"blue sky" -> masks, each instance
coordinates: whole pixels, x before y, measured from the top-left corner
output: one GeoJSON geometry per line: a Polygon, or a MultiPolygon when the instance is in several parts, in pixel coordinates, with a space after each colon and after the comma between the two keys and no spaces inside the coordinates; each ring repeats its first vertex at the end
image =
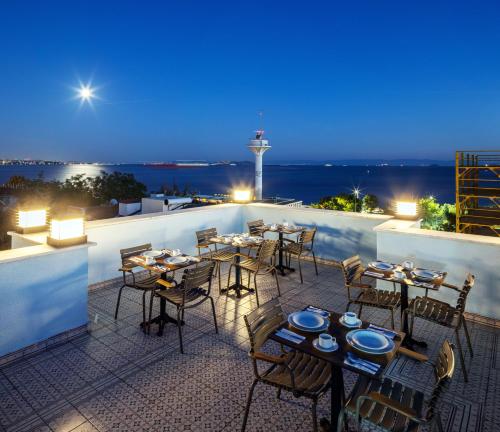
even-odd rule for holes
{"type": "Polygon", "coordinates": [[[274,148],[266,154],[266,160],[404,158],[453,159],[455,149],[498,148],[500,139],[500,7],[498,2],[295,1],[178,1],[157,2],[121,1],[10,2],[1,6],[0,45],[1,50],[0,85],[0,157],[23,157],[72,160],[127,161],[151,161],[181,159],[252,159],[245,144],[258,125],[257,111],[264,110],[264,126],[274,148]],[[98,89],[93,109],[72,99],[77,82],[91,80],[98,89]]]}

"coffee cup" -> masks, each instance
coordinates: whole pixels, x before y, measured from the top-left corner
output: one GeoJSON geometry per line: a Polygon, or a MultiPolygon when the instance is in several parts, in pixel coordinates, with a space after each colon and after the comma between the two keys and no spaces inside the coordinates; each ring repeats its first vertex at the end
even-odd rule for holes
{"type": "Polygon", "coordinates": [[[327,333],[323,333],[321,335],[320,333],[318,340],[320,348],[329,349],[333,347],[336,341],[334,337],[327,333]]]}
{"type": "Polygon", "coordinates": [[[356,324],[358,321],[357,314],[354,312],[346,312],[344,315],[344,319],[345,323],[350,324],[356,324]]]}
{"type": "Polygon", "coordinates": [[[173,249],[171,252],[171,256],[177,256],[181,254],[181,253],[180,249],[173,249]]]}
{"type": "Polygon", "coordinates": [[[403,268],[407,269],[408,270],[412,270],[414,267],[414,263],[411,261],[404,261],[403,264],[403,268]]]}
{"type": "Polygon", "coordinates": [[[147,256],[146,258],[145,256],[145,261],[146,265],[151,265],[155,263],[155,259],[152,257],[147,256]]]}
{"type": "Polygon", "coordinates": [[[393,273],[393,277],[396,279],[400,280],[405,278],[406,277],[405,273],[404,273],[401,271],[394,271],[393,273]]]}

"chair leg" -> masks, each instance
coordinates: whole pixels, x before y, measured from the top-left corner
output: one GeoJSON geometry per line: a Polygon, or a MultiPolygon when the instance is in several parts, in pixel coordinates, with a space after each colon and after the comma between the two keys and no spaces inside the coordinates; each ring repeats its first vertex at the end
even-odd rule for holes
{"type": "Polygon", "coordinates": [[[300,256],[298,257],[297,258],[299,268],[299,272],[300,276],[301,284],[303,284],[303,278],[301,265],[301,261],[300,256]]]}
{"type": "Polygon", "coordinates": [[[250,289],[251,278],[251,274],[250,271],[247,271],[248,275],[247,283],[247,287],[250,289]]]}
{"type": "Polygon", "coordinates": [[[312,412],[313,428],[313,432],[317,432],[318,429],[317,424],[317,400],[315,399],[313,399],[312,408],[312,412]]]}
{"type": "Polygon", "coordinates": [[[464,356],[461,344],[460,337],[458,330],[458,326],[455,330],[455,331],[457,346],[459,353],[460,360],[463,374],[465,383],[466,382],[468,382],[468,375],[466,369],[464,356]]]}
{"type": "Polygon", "coordinates": [[[150,334],[151,322],[152,313],[154,294],[155,296],[155,291],[153,290],[151,290],[150,300],[149,309],[148,324],[147,329],[147,333],[150,334]]]}
{"type": "MultiPolygon", "coordinates": [[[[345,418],[344,409],[342,409],[339,414],[338,418],[337,427],[337,432],[342,432],[345,430],[350,430],[346,427],[347,428],[344,428],[345,418]]],[[[333,428],[333,425],[332,426],[333,428]]]]}
{"type": "Polygon", "coordinates": [[[255,379],[252,384],[247,398],[247,403],[246,405],[244,417],[241,432],[245,432],[251,403],[254,390],[255,387],[259,380],[255,379]]]}
{"type": "Polygon", "coordinates": [[[222,292],[221,279],[221,262],[216,262],[217,270],[216,274],[217,274],[218,279],[219,291],[219,296],[222,292]]]}
{"type": "Polygon", "coordinates": [[[358,314],[358,318],[360,318],[362,313],[363,308],[363,304],[360,304],[358,314]]]}
{"type": "MultiPolygon", "coordinates": [[[[438,412],[439,411],[435,412],[435,423],[438,432],[444,432],[440,413],[438,412]]],[[[434,427],[430,430],[433,431],[434,427]]]]}
{"type": "Polygon", "coordinates": [[[346,312],[348,312],[351,304],[350,300],[347,304],[346,308],[346,312]]]}
{"type": "Polygon", "coordinates": [[[181,317],[181,308],[177,308],[177,324],[179,336],[180,347],[180,351],[182,354],[184,353],[183,346],[182,332],[181,317]]]}
{"type": "Polygon", "coordinates": [[[276,282],[278,292],[278,296],[281,297],[281,293],[280,288],[278,276],[276,269],[273,270],[276,282]]]}
{"type": "Polygon", "coordinates": [[[118,297],[116,306],[114,318],[115,320],[117,319],[119,307],[122,293],[123,287],[124,289],[125,285],[121,285],[123,286],[120,288],[118,297]]]}
{"type": "Polygon", "coordinates": [[[464,330],[466,337],[466,339],[468,346],[471,358],[474,356],[473,351],[472,345],[471,343],[470,336],[466,322],[465,318],[462,315],[462,322],[464,330]]]}
{"type": "Polygon", "coordinates": [[[213,314],[214,322],[216,333],[218,333],[218,328],[216,316],[215,307],[214,302],[212,297],[210,296],[209,298],[211,303],[212,309],[213,314]]]}
{"type": "Polygon", "coordinates": [[[281,394],[282,390],[281,388],[278,388],[277,393],[277,399],[280,399],[281,398],[281,394]]]}
{"type": "Polygon", "coordinates": [[[230,285],[230,283],[231,271],[233,267],[233,265],[231,264],[228,271],[227,287],[228,289],[230,285]]]}
{"type": "Polygon", "coordinates": [[[315,268],[315,272],[317,276],[318,275],[318,271],[316,259],[314,252],[312,252],[313,260],[315,268]]]}
{"type": "Polygon", "coordinates": [[[255,274],[254,277],[254,288],[256,297],[257,307],[260,307],[259,297],[258,294],[257,280],[257,274],[255,274]]]}
{"type": "Polygon", "coordinates": [[[393,331],[395,328],[394,311],[393,309],[392,309],[390,309],[391,317],[391,324],[393,331]]]}
{"type": "Polygon", "coordinates": [[[143,321],[143,332],[146,333],[147,333],[146,313],[146,295],[147,291],[143,291],[142,300],[143,321]]]}

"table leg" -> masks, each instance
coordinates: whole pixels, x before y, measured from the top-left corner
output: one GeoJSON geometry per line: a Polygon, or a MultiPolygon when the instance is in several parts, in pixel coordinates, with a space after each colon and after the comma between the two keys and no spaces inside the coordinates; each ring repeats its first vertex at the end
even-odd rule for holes
{"type": "Polygon", "coordinates": [[[279,237],[279,243],[278,260],[278,264],[275,268],[280,271],[283,276],[284,276],[286,271],[290,271],[291,272],[295,271],[295,269],[287,266],[283,263],[283,251],[284,243],[283,238],[283,234],[281,231],[278,233],[279,237]]]}
{"type": "Polygon", "coordinates": [[[254,289],[248,287],[242,284],[241,277],[241,269],[239,265],[241,261],[240,252],[241,248],[239,246],[235,248],[237,254],[235,258],[235,283],[227,288],[220,290],[224,292],[231,290],[235,290],[237,297],[240,298],[241,296],[241,290],[245,290],[250,292],[254,292],[254,289]]]}
{"type": "Polygon", "coordinates": [[[401,311],[402,329],[406,336],[402,344],[404,346],[412,349],[416,346],[425,348],[428,344],[424,341],[416,340],[408,334],[409,330],[408,315],[403,312],[409,307],[408,285],[405,283],[401,283],[401,311]]]}
{"type": "Polygon", "coordinates": [[[336,431],[340,413],[344,403],[344,396],[345,392],[342,368],[331,364],[331,378],[330,382],[331,402],[331,410],[330,419],[322,418],[320,421],[320,427],[322,431],[327,432],[336,431]]]}

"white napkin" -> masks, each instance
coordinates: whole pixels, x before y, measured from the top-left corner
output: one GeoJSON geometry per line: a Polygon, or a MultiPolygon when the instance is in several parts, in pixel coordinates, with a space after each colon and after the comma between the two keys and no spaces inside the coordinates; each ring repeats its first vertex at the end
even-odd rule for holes
{"type": "Polygon", "coordinates": [[[276,334],[280,337],[286,339],[294,343],[299,344],[305,340],[305,337],[289,330],[287,329],[281,329],[276,332],[276,334]]]}

